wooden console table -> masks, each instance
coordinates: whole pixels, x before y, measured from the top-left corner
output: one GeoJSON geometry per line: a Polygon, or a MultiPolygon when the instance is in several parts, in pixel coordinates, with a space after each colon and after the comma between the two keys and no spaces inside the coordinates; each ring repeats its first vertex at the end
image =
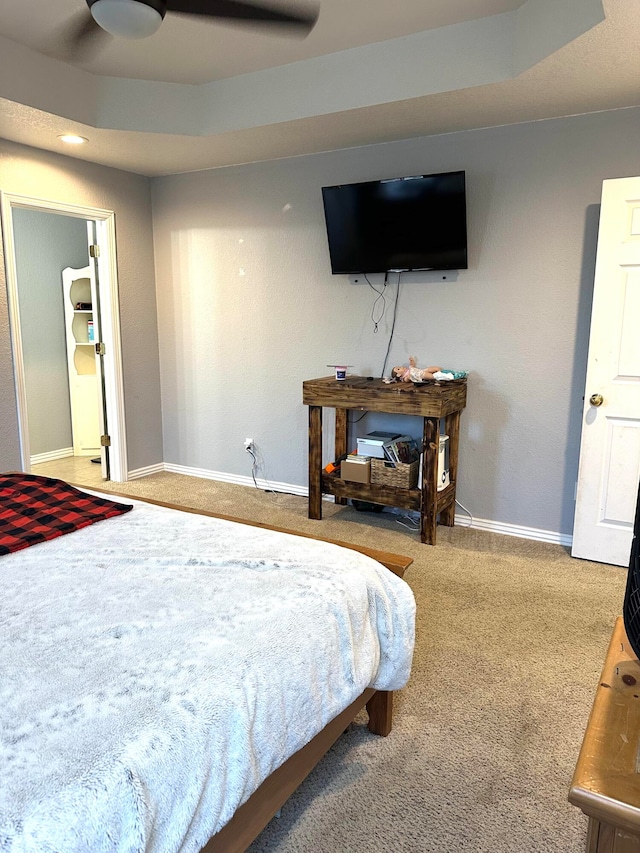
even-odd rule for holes
{"type": "Polygon", "coordinates": [[[640,664],[628,642],[622,617],[617,618],[583,741],[569,794],[569,801],[580,808],[589,818],[586,853],[638,853],[640,849],[640,777],[639,773],[640,727],[640,664]]]}
{"type": "Polygon", "coordinates": [[[326,377],[303,382],[303,403],[309,407],[309,518],[322,519],[322,493],[335,495],[336,503],[346,504],[348,498],[420,511],[421,542],[435,545],[437,518],[446,526],[454,526],[460,413],[466,405],[467,379],[426,385],[406,383],[385,384],[381,379],[370,380],[365,377],[348,376],[345,380],[326,377]],[[348,451],[348,410],[354,410],[423,416],[422,488],[405,489],[391,486],[350,482],[324,472],[322,461],[322,407],[336,408],[335,459],[348,451]],[[437,490],[438,453],[440,421],[443,417],[449,440],[449,463],[450,485],[441,491],[437,490]]]}

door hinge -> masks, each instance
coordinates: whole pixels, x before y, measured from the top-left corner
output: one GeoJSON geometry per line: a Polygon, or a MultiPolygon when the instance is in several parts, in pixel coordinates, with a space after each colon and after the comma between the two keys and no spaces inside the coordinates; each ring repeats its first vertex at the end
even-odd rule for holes
{"type": "Polygon", "coordinates": [[[91,258],[98,258],[100,255],[100,249],[98,245],[90,245],[89,248],[89,254],[91,258]]]}
{"type": "Polygon", "coordinates": [[[95,351],[97,355],[102,355],[103,357],[106,353],[106,348],[104,343],[103,342],[99,342],[95,344],[95,351]]]}
{"type": "Polygon", "coordinates": [[[100,439],[100,443],[102,447],[110,447],[111,445],[111,440],[109,435],[105,434],[106,435],[102,435],[100,439]]]}

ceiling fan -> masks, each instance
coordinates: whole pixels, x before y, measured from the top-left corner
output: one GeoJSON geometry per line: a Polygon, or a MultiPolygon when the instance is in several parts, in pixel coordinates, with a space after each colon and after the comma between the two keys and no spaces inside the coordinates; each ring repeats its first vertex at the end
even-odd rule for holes
{"type": "Polygon", "coordinates": [[[100,46],[110,36],[132,39],[146,38],[158,30],[167,12],[196,17],[205,20],[223,19],[232,22],[284,27],[295,35],[307,36],[315,25],[319,12],[318,6],[307,6],[297,11],[251,0],[85,0],[88,10],[79,14],[64,31],[62,38],[62,52],[78,57],[100,46]]]}

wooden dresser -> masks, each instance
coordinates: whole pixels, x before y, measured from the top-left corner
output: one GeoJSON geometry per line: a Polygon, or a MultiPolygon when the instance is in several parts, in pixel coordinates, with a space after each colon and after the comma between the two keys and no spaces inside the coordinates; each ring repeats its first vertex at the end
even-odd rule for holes
{"type": "Polygon", "coordinates": [[[569,801],[580,808],[589,818],[588,834],[586,849],[587,853],[640,853],[640,663],[629,645],[622,617],[618,617],[615,625],[582,744],[569,795],[569,801]]]}

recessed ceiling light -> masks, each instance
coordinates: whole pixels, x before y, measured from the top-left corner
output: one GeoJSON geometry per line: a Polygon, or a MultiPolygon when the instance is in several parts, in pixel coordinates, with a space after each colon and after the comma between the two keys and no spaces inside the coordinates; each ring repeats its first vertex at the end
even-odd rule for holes
{"type": "Polygon", "coordinates": [[[69,144],[82,144],[88,142],[88,139],[84,137],[72,134],[66,134],[58,136],[62,141],[69,144]]]}

